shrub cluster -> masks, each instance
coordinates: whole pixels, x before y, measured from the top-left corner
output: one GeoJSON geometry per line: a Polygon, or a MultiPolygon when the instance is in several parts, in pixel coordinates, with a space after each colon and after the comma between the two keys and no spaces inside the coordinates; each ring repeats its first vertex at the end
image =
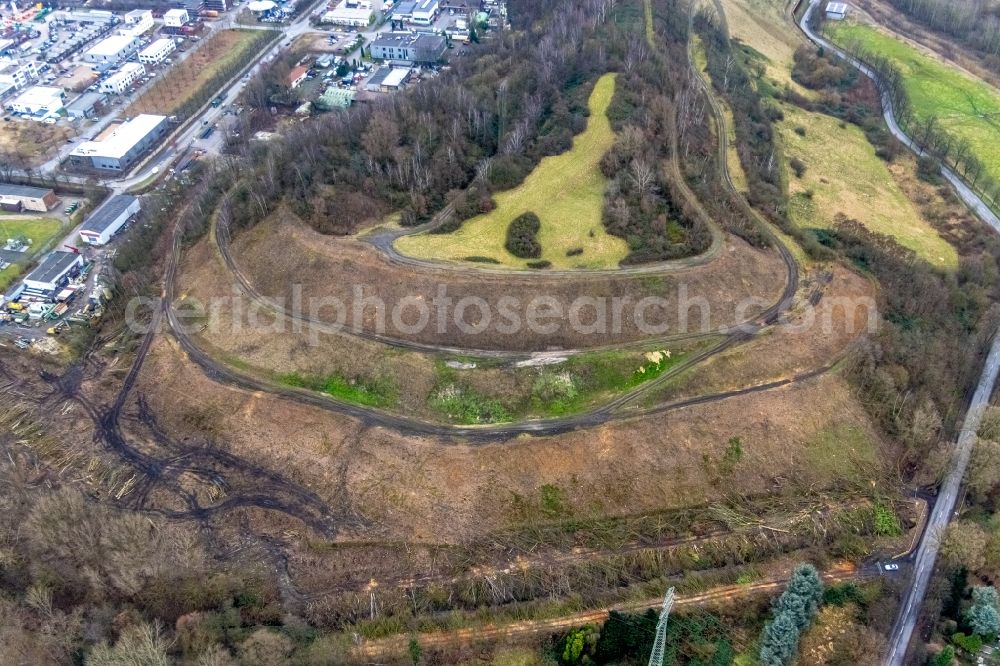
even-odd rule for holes
{"type": "Polygon", "coordinates": [[[541,224],[537,215],[532,212],[526,212],[513,219],[508,227],[506,236],[505,247],[512,254],[517,257],[527,259],[533,259],[541,256],[541,246],[537,237],[541,224]]]}

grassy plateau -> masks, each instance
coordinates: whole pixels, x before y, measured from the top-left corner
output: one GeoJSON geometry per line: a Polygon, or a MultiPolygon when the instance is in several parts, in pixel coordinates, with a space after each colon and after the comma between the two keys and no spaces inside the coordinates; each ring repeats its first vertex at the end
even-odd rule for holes
{"type": "Polygon", "coordinates": [[[787,158],[799,158],[807,167],[801,179],[789,173],[790,214],[793,221],[802,228],[831,228],[838,213],[855,219],[874,231],[891,236],[931,264],[945,268],[956,268],[958,261],[957,252],[920,214],[918,210],[896,183],[886,163],[877,156],[874,148],[858,127],[848,124],[842,127],[839,121],[823,114],[807,112],[789,105],[783,105],[784,119],[778,125],[787,158]]]}
{"type": "Polygon", "coordinates": [[[553,268],[615,268],[629,251],[626,242],[605,232],[601,217],[606,180],[600,170],[599,161],[611,147],[615,137],[606,113],[614,94],[615,74],[606,74],[598,79],[588,101],[590,113],[586,129],[574,138],[571,149],[560,155],[545,157],[520,186],[493,195],[497,206],[492,212],[466,220],[456,232],[448,234],[421,234],[402,237],[395,242],[400,253],[420,258],[460,261],[472,256],[492,259],[507,267],[526,268],[528,262],[509,253],[504,246],[507,227],[514,218],[526,212],[534,212],[542,222],[538,237],[542,250],[540,261],[550,261],[553,268]],[[568,251],[582,247],[582,254],[567,256],[568,251]]]}
{"type": "Polygon", "coordinates": [[[839,44],[859,43],[864,49],[892,58],[904,77],[905,86],[913,108],[913,112],[918,120],[934,115],[953,136],[966,139],[970,144],[973,152],[982,162],[986,171],[995,178],[1000,179],[1000,109],[1000,92],[985,82],[952,66],[938,61],[914,47],[870,26],[853,23],[828,25],[827,32],[839,44]]]}

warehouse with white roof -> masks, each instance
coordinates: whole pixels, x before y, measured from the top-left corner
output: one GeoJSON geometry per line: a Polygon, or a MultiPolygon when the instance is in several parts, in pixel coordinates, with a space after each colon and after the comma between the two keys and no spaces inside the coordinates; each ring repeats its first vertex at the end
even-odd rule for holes
{"type": "Polygon", "coordinates": [[[141,114],[117,127],[111,134],[98,140],[84,142],[72,150],[69,157],[70,165],[78,168],[114,171],[124,171],[134,164],[145,151],[153,147],[156,143],[167,131],[167,120],[165,116],[157,115],[141,114]]]}
{"type": "Polygon", "coordinates": [[[99,42],[88,50],[83,57],[85,61],[93,63],[116,63],[126,59],[140,48],[142,41],[141,36],[129,33],[112,35],[99,42]]]}

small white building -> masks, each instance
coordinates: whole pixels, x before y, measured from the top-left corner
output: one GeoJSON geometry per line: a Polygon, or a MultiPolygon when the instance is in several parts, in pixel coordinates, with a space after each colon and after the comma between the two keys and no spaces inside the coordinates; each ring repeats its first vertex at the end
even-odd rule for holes
{"type": "Polygon", "coordinates": [[[171,9],[165,12],[163,16],[164,26],[174,28],[179,28],[185,25],[190,19],[189,15],[186,9],[179,8],[181,9],[171,9]]]}
{"type": "Polygon", "coordinates": [[[105,80],[101,82],[99,90],[104,93],[108,93],[121,94],[142,77],[145,73],[145,68],[141,63],[128,62],[123,65],[120,70],[105,80]]]}
{"type": "Polygon", "coordinates": [[[2,59],[0,62],[0,86],[12,86],[15,90],[20,90],[39,78],[34,61],[26,60],[21,61],[9,59],[2,59]]]}
{"type": "Polygon", "coordinates": [[[33,292],[51,294],[64,284],[68,276],[72,275],[83,263],[83,257],[76,253],[60,251],[53,251],[47,255],[37,267],[23,279],[24,288],[33,292]]]}
{"type": "Polygon", "coordinates": [[[10,102],[9,107],[14,113],[27,114],[41,118],[55,116],[63,107],[63,92],[62,88],[47,86],[32,86],[24,91],[10,102]]]}
{"type": "Polygon", "coordinates": [[[844,20],[848,12],[848,4],[841,2],[829,2],[826,7],[825,13],[827,18],[833,20],[844,20]]]}
{"type": "Polygon", "coordinates": [[[92,47],[84,54],[83,59],[88,62],[95,63],[116,63],[126,59],[140,48],[142,41],[138,35],[118,34],[105,38],[92,47]]]}
{"type": "Polygon", "coordinates": [[[428,26],[433,23],[440,11],[439,0],[417,0],[410,15],[410,22],[417,25],[428,26]]]}
{"type": "Polygon", "coordinates": [[[151,10],[145,9],[138,9],[127,12],[124,17],[125,30],[120,31],[121,34],[128,32],[137,36],[145,33],[153,28],[154,24],[151,10]]]}
{"type": "Polygon", "coordinates": [[[141,210],[140,201],[137,197],[129,195],[116,195],[111,198],[89,216],[79,231],[81,239],[89,245],[98,246],[107,244],[116,233],[141,210]]]}
{"type": "Polygon", "coordinates": [[[138,58],[140,63],[151,65],[156,65],[164,60],[176,49],[176,45],[173,39],[169,38],[161,38],[156,40],[139,52],[138,58]]]}

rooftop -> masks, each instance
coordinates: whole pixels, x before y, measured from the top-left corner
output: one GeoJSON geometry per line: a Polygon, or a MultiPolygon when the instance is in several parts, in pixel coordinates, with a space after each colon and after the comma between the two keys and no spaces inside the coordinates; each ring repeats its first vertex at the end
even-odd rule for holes
{"type": "Polygon", "coordinates": [[[407,77],[411,71],[409,68],[390,68],[382,67],[370,78],[369,85],[393,87],[399,86],[407,77]]]}
{"type": "Polygon", "coordinates": [[[68,105],[66,105],[68,109],[75,110],[79,109],[88,110],[98,103],[104,100],[105,96],[103,93],[95,92],[90,92],[81,95],[68,105]]]}
{"type": "Polygon", "coordinates": [[[291,70],[288,76],[288,84],[293,85],[301,78],[306,75],[308,71],[308,67],[304,66],[297,66],[291,70]]]}
{"type": "Polygon", "coordinates": [[[28,106],[47,106],[57,99],[62,97],[63,93],[62,88],[49,86],[33,86],[24,90],[13,102],[28,106]]]}
{"type": "Polygon", "coordinates": [[[53,251],[45,257],[41,264],[23,279],[39,282],[53,282],[62,276],[71,267],[80,260],[80,255],[72,252],[57,251],[53,251]]]}
{"type": "Polygon", "coordinates": [[[0,196],[13,196],[22,197],[41,198],[51,192],[51,189],[42,188],[4,183],[0,183],[0,196]]]}
{"type": "Polygon", "coordinates": [[[158,54],[158,52],[168,44],[173,44],[173,39],[164,37],[156,40],[151,43],[140,52],[140,56],[153,56],[158,54]]]}
{"type": "Polygon", "coordinates": [[[330,86],[323,94],[320,99],[322,99],[332,106],[346,108],[350,106],[356,95],[355,91],[338,88],[330,86]]]}
{"type": "Polygon", "coordinates": [[[99,141],[87,141],[77,146],[70,154],[71,156],[88,157],[96,155],[113,158],[121,158],[165,120],[165,116],[145,114],[140,114],[131,120],[124,123],[114,130],[111,134],[99,141]]]}
{"type": "Polygon", "coordinates": [[[101,233],[118,220],[123,212],[137,200],[136,196],[126,195],[117,195],[112,197],[93,213],[89,217],[81,228],[80,232],[88,231],[97,234],[101,233]]]}
{"type": "Polygon", "coordinates": [[[126,79],[138,72],[140,75],[146,71],[142,64],[130,62],[122,66],[120,70],[108,78],[104,83],[107,85],[116,85],[117,83],[126,79]]]}
{"type": "Polygon", "coordinates": [[[837,13],[842,14],[846,13],[848,9],[848,4],[841,2],[829,2],[826,7],[826,11],[832,13],[837,13]]]}
{"type": "Polygon", "coordinates": [[[129,46],[134,38],[132,35],[123,35],[119,34],[110,36],[102,40],[89,49],[86,54],[96,56],[111,56],[116,55],[121,51],[129,46]]]}

